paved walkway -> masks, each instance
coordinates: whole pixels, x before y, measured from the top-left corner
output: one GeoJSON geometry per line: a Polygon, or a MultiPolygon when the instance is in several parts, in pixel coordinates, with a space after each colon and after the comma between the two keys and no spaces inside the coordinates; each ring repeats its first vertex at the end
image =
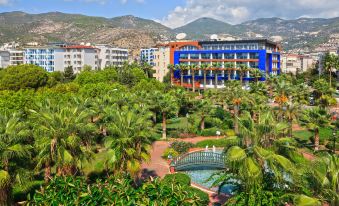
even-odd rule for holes
{"type": "Polygon", "coordinates": [[[146,178],[150,176],[155,177],[159,177],[163,178],[166,174],[169,174],[169,165],[167,161],[162,158],[163,153],[165,152],[166,148],[168,148],[171,142],[175,141],[179,141],[190,142],[194,144],[201,141],[211,139],[217,139],[217,137],[194,137],[196,138],[174,139],[176,140],[164,141],[157,141],[153,143],[152,148],[151,154],[151,158],[150,162],[142,164],[142,177],[146,178]]]}
{"type": "MultiPolygon", "coordinates": [[[[211,139],[215,139],[220,138],[222,137],[217,137],[213,136],[215,137],[199,137],[191,138],[179,139],[175,139],[168,141],[157,141],[153,143],[152,148],[151,154],[151,158],[150,162],[142,164],[142,175],[141,173],[142,178],[157,177],[161,177],[162,179],[165,175],[170,173],[169,166],[169,162],[168,162],[162,158],[163,153],[165,152],[166,148],[168,148],[171,142],[176,141],[180,141],[189,142],[194,144],[201,141],[211,139]]],[[[207,190],[205,191],[209,194],[210,200],[210,205],[217,202],[222,204],[225,203],[228,197],[224,195],[219,195],[214,192],[212,192],[207,190]]],[[[203,188],[199,188],[199,185],[191,185],[200,189],[204,190],[203,188]]]]}

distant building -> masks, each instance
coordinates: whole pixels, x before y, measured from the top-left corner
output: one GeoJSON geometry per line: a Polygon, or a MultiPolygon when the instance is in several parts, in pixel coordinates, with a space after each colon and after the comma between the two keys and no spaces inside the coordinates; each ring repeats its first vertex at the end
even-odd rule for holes
{"type": "Polygon", "coordinates": [[[176,65],[183,64],[196,66],[194,79],[190,70],[184,71],[175,69],[172,81],[178,85],[183,85],[184,87],[200,89],[209,88],[223,88],[226,80],[240,80],[240,73],[239,68],[243,65],[249,69],[243,77],[243,81],[253,81],[255,78],[251,76],[251,70],[258,69],[262,72],[262,76],[259,80],[265,80],[267,75],[279,75],[281,71],[280,52],[280,46],[276,43],[263,39],[258,40],[255,39],[251,40],[217,41],[185,41],[171,42],[167,45],[170,49],[170,63],[176,65]],[[206,85],[204,85],[204,78],[203,71],[199,66],[206,63],[209,67],[207,70],[206,85]],[[214,66],[214,63],[218,63],[218,66],[214,66]],[[181,82],[181,76],[183,76],[183,82],[181,82]]]}
{"type": "Polygon", "coordinates": [[[7,68],[10,64],[10,53],[7,51],[0,51],[0,68],[7,68]]]}
{"type": "Polygon", "coordinates": [[[299,72],[305,72],[312,67],[315,63],[316,62],[313,57],[308,55],[288,54],[284,54],[283,53],[281,62],[282,66],[282,72],[285,73],[291,73],[295,74],[299,72]]]}
{"type": "Polygon", "coordinates": [[[39,66],[43,68],[47,71],[50,72],[59,71],[63,71],[65,67],[64,66],[64,61],[63,63],[65,49],[64,48],[56,47],[32,47],[30,48],[26,48],[24,52],[24,63],[27,64],[31,64],[39,66]]]}
{"type": "Polygon", "coordinates": [[[169,71],[168,66],[170,63],[170,48],[166,46],[161,46],[160,44],[158,48],[154,53],[154,64],[153,68],[155,71],[154,75],[153,75],[158,81],[163,82],[164,78],[168,73],[169,71]]]}
{"type": "Polygon", "coordinates": [[[52,43],[47,46],[41,47],[34,47],[26,48],[24,54],[24,63],[37,65],[43,68],[47,71],[51,72],[55,71],[59,71],[63,72],[67,67],[72,67],[74,72],[74,73],[78,73],[83,69],[85,65],[90,66],[93,70],[102,69],[108,66],[121,66],[126,61],[128,61],[128,50],[126,49],[115,48],[108,45],[98,45],[96,46],[68,44],[60,42],[62,43],[52,43]]]}
{"type": "Polygon", "coordinates": [[[40,47],[36,47],[26,48],[24,54],[24,64],[32,64],[37,65],[43,68],[48,72],[59,71],[64,71],[67,67],[71,66],[75,73],[79,73],[85,65],[92,67],[92,69],[97,69],[98,61],[97,52],[95,48],[90,46],[76,45],[75,46],[57,47],[59,46],[40,47]]]}
{"type": "Polygon", "coordinates": [[[55,62],[57,63],[57,67],[55,68],[63,68],[60,70],[56,70],[58,71],[62,71],[66,68],[70,66],[73,68],[74,73],[79,73],[83,69],[85,65],[90,66],[92,69],[97,70],[98,68],[98,60],[97,49],[91,46],[77,45],[73,45],[75,46],[67,46],[63,48],[64,50],[64,60],[63,64],[59,65],[60,62],[55,62]]]}
{"type": "Polygon", "coordinates": [[[126,62],[128,61],[128,50],[126,49],[118,48],[107,45],[99,44],[95,46],[98,50],[97,49],[98,55],[98,68],[103,69],[106,67],[111,66],[121,66],[126,62]]]}
{"type": "Polygon", "coordinates": [[[158,48],[150,48],[146,49],[141,49],[140,54],[140,61],[143,62],[147,63],[152,66],[155,66],[154,60],[155,58],[155,52],[159,51],[158,50],[158,48]]]}
{"type": "Polygon", "coordinates": [[[23,51],[17,50],[10,50],[12,49],[8,50],[0,51],[0,68],[6,68],[9,66],[14,66],[19,65],[24,63],[23,58],[23,51]]]}

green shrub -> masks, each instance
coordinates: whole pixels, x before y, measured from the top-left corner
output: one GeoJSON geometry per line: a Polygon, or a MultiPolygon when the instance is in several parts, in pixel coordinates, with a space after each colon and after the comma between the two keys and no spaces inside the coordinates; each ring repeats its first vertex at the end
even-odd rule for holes
{"type": "Polygon", "coordinates": [[[220,118],[210,117],[206,117],[205,122],[205,127],[206,129],[216,127],[221,128],[223,123],[222,120],[218,119],[220,118]]]}
{"type": "Polygon", "coordinates": [[[154,181],[141,182],[139,186],[134,186],[132,178],[125,176],[113,176],[103,180],[99,179],[94,183],[90,183],[81,177],[61,177],[55,178],[44,188],[44,192],[38,191],[27,202],[28,205],[163,205],[164,201],[170,205],[190,206],[191,205],[202,206],[206,205],[195,193],[189,192],[188,185],[181,187],[178,185],[172,185],[164,184],[156,178],[154,181]]]}
{"type": "Polygon", "coordinates": [[[28,194],[33,195],[37,189],[38,190],[44,183],[44,181],[31,181],[33,182],[28,182],[24,184],[26,185],[15,185],[13,188],[12,195],[13,193],[13,200],[16,202],[18,202],[26,200],[28,194]]]}
{"type": "Polygon", "coordinates": [[[219,131],[221,132],[221,135],[223,135],[223,131],[217,128],[208,128],[210,129],[206,129],[199,132],[199,135],[202,136],[216,136],[216,132],[219,131]]]}
{"type": "MultiPolygon", "coordinates": [[[[329,142],[326,144],[326,148],[330,150],[333,150],[333,142],[329,142]]],[[[339,142],[336,142],[336,150],[339,151],[339,142]]]]}
{"type": "Polygon", "coordinates": [[[176,141],[174,142],[169,146],[173,149],[180,154],[182,154],[188,152],[190,148],[191,148],[195,145],[194,144],[187,142],[180,141],[176,141]]]}
{"type": "Polygon", "coordinates": [[[208,140],[204,140],[197,143],[196,144],[195,146],[199,148],[205,148],[207,146],[212,147],[214,145],[216,147],[224,147],[226,144],[226,140],[227,142],[226,138],[219,138],[221,139],[208,140]]]}
{"type": "Polygon", "coordinates": [[[209,195],[206,193],[198,189],[193,187],[190,187],[188,188],[190,193],[193,193],[198,196],[203,203],[203,204],[208,205],[209,201],[209,195]]]}
{"type": "Polygon", "coordinates": [[[191,182],[191,180],[189,176],[183,173],[177,173],[173,174],[168,174],[163,178],[162,183],[168,185],[177,185],[186,186],[190,186],[191,182]]]}
{"type": "Polygon", "coordinates": [[[234,130],[229,129],[225,131],[225,135],[228,137],[236,136],[236,134],[234,130]]]}
{"type": "Polygon", "coordinates": [[[166,148],[166,149],[162,156],[164,159],[168,159],[168,156],[171,155],[173,159],[174,158],[176,157],[179,156],[179,153],[172,148],[166,148]]]}

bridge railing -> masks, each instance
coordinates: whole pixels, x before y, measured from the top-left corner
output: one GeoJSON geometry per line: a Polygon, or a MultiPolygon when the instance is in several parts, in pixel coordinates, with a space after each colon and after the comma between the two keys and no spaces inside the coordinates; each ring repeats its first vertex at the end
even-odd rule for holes
{"type": "Polygon", "coordinates": [[[197,151],[199,152],[194,152],[185,154],[176,158],[172,161],[171,166],[175,168],[175,170],[183,170],[192,166],[207,166],[221,168],[225,168],[224,158],[224,154],[219,153],[215,152],[197,151]]]}

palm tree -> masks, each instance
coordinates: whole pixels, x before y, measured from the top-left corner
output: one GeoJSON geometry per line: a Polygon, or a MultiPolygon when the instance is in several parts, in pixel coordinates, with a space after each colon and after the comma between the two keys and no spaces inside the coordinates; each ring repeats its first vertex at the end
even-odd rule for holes
{"type": "Polygon", "coordinates": [[[51,169],[54,164],[56,166],[58,175],[67,175],[74,174],[76,168],[82,159],[90,157],[87,155],[90,153],[84,145],[83,137],[83,133],[89,133],[93,127],[89,120],[90,120],[90,114],[86,111],[73,106],[71,104],[65,105],[53,103],[49,100],[47,100],[39,106],[40,110],[37,111],[31,110],[33,121],[34,119],[35,143],[35,147],[38,151],[37,158],[38,162],[36,166],[36,171],[43,167],[45,170],[45,182],[48,182],[51,177],[51,169]]]}
{"type": "Polygon", "coordinates": [[[243,78],[245,74],[248,70],[248,66],[244,64],[240,64],[237,69],[239,72],[240,79],[241,85],[243,82],[243,78]]]}
{"type": "Polygon", "coordinates": [[[255,80],[257,84],[259,80],[263,75],[263,74],[259,69],[255,68],[256,69],[252,69],[251,72],[252,76],[256,79],[255,80]]]}
{"type": "Polygon", "coordinates": [[[17,114],[10,116],[7,114],[0,114],[0,157],[4,170],[8,172],[9,170],[9,164],[10,160],[17,158],[21,158],[30,157],[30,151],[31,147],[28,143],[27,139],[30,135],[30,131],[25,123],[21,120],[17,114]]]}
{"type": "Polygon", "coordinates": [[[319,149],[319,128],[329,126],[331,117],[327,112],[326,110],[325,110],[321,108],[317,107],[316,108],[305,110],[303,114],[301,115],[300,122],[302,126],[306,126],[310,131],[311,129],[314,133],[314,147],[315,151],[318,151],[319,149]]]}
{"type": "Polygon", "coordinates": [[[293,121],[299,117],[300,115],[300,106],[298,105],[292,104],[288,104],[283,110],[283,116],[287,121],[289,125],[289,135],[292,139],[293,135],[293,121]]]}
{"type": "Polygon", "coordinates": [[[0,170],[0,205],[4,206],[9,205],[7,206],[11,205],[10,202],[11,191],[11,187],[12,183],[11,182],[11,178],[8,172],[3,170],[0,170]]]}
{"type": "Polygon", "coordinates": [[[228,77],[229,82],[231,79],[231,73],[234,69],[234,63],[228,62],[226,63],[225,64],[225,68],[227,69],[228,77]]]}
{"type": "Polygon", "coordinates": [[[167,67],[170,73],[170,84],[173,85],[173,72],[175,68],[175,65],[171,64],[170,63],[167,67]]]}
{"type": "Polygon", "coordinates": [[[184,71],[188,70],[188,65],[186,64],[180,64],[176,67],[180,70],[181,79],[181,83],[180,81],[182,87],[183,87],[184,81],[184,71]]]}
{"type": "Polygon", "coordinates": [[[339,66],[339,57],[333,54],[331,54],[327,53],[325,56],[324,61],[324,65],[326,70],[329,72],[330,86],[332,89],[332,73],[333,69],[338,68],[339,66]]]}
{"type": "Polygon", "coordinates": [[[151,134],[152,124],[150,120],[152,115],[149,111],[143,109],[137,106],[119,108],[112,106],[111,109],[115,111],[109,117],[111,121],[107,125],[108,131],[108,135],[105,139],[105,145],[108,150],[107,164],[111,167],[114,174],[118,174],[128,170],[132,177],[137,177],[138,174],[141,168],[141,162],[146,161],[150,158],[149,153],[152,143],[151,134]]]}
{"type": "Polygon", "coordinates": [[[166,135],[167,128],[166,124],[167,118],[168,113],[172,112],[176,113],[178,109],[178,107],[177,98],[176,98],[170,94],[169,93],[163,94],[160,92],[155,92],[154,94],[157,98],[155,102],[155,107],[157,111],[159,111],[162,115],[162,139],[166,139],[167,137],[167,133],[166,135]]]}
{"type": "Polygon", "coordinates": [[[199,100],[195,101],[194,105],[195,109],[199,112],[201,118],[200,121],[200,130],[204,130],[205,128],[205,119],[207,115],[211,112],[212,108],[212,103],[207,99],[201,99],[203,100],[199,100]]]}
{"type": "Polygon", "coordinates": [[[207,76],[206,78],[207,74],[207,71],[209,67],[208,65],[204,63],[205,64],[201,64],[200,67],[203,71],[203,76],[204,88],[205,92],[207,87],[207,81],[206,80],[207,76]]]}
{"type": "Polygon", "coordinates": [[[215,72],[214,73],[214,78],[215,84],[214,82],[215,88],[216,89],[217,89],[218,83],[218,74],[220,67],[221,69],[221,64],[219,62],[215,62],[212,64],[212,68],[213,68],[215,72]]]}
{"type": "Polygon", "coordinates": [[[143,62],[141,66],[142,69],[148,78],[152,78],[154,73],[156,72],[154,71],[152,66],[146,62],[143,62]]]}
{"type": "Polygon", "coordinates": [[[192,78],[192,91],[195,92],[195,71],[197,66],[193,64],[192,64],[188,66],[191,72],[192,78]]]}
{"type": "Polygon", "coordinates": [[[225,159],[228,170],[228,173],[236,174],[235,175],[243,186],[244,191],[250,191],[251,189],[262,185],[265,173],[274,173],[273,177],[277,184],[286,184],[285,175],[288,174],[294,180],[296,169],[294,164],[287,158],[278,154],[273,150],[262,144],[261,137],[264,130],[250,119],[250,114],[241,117],[240,126],[240,137],[232,137],[227,139],[225,145],[225,159]]]}
{"type": "Polygon", "coordinates": [[[325,200],[329,202],[331,206],[335,206],[339,205],[339,157],[334,154],[335,155],[333,155],[328,154],[314,162],[313,167],[312,174],[313,178],[317,184],[315,184],[315,189],[321,193],[325,200]]]}

